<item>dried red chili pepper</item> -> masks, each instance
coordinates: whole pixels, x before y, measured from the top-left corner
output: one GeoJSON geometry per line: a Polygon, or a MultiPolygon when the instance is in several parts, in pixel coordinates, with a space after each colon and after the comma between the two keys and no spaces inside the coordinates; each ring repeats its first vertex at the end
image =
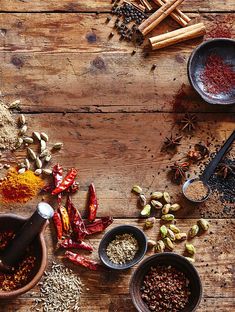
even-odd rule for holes
{"type": "Polygon", "coordinates": [[[60,193],[67,189],[74,183],[74,179],[76,178],[78,172],[77,171],[75,168],[71,168],[64,179],[62,181],[52,192],[52,195],[55,195],[60,193]]]}
{"type": "Polygon", "coordinates": [[[67,211],[65,207],[61,206],[59,206],[58,210],[59,210],[61,217],[64,231],[67,233],[68,233],[70,229],[70,225],[69,216],[67,211]]]}
{"type": "Polygon", "coordinates": [[[103,231],[113,222],[113,218],[111,217],[104,217],[90,224],[86,224],[86,230],[88,235],[95,234],[93,233],[98,233],[103,231]]]}
{"type": "Polygon", "coordinates": [[[66,239],[65,239],[59,243],[59,246],[66,249],[70,248],[81,249],[89,251],[93,251],[93,247],[91,245],[81,241],[82,242],[76,242],[69,238],[68,238],[66,239]]]}
{"type": "Polygon", "coordinates": [[[77,182],[75,182],[69,187],[68,192],[72,194],[73,193],[75,193],[79,188],[79,183],[77,182]]]}
{"type": "Polygon", "coordinates": [[[76,239],[77,240],[79,241],[83,239],[88,233],[86,229],[85,225],[79,212],[75,207],[71,200],[70,196],[68,196],[67,205],[68,212],[69,218],[73,232],[74,232],[76,239]]]}
{"type": "MultiPolygon", "coordinates": [[[[52,172],[54,180],[54,183],[55,187],[58,187],[62,181],[63,177],[63,169],[61,165],[57,164],[53,167],[53,168],[52,172]]],[[[57,197],[58,203],[59,207],[61,204],[62,198],[61,194],[58,194],[58,199],[57,197]]]]}
{"type": "Polygon", "coordinates": [[[98,203],[96,195],[95,187],[93,183],[89,185],[89,209],[88,220],[91,222],[95,220],[96,219],[96,215],[98,207],[98,203]]]}
{"type": "Polygon", "coordinates": [[[98,269],[100,266],[100,264],[95,261],[79,255],[79,254],[74,253],[70,251],[66,251],[65,256],[67,259],[74,263],[74,264],[83,266],[92,270],[98,270],[98,269]]]}
{"type": "Polygon", "coordinates": [[[63,227],[61,217],[59,212],[57,211],[55,211],[53,216],[53,220],[57,233],[57,239],[60,240],[61,240],[63,233],[63,227]]]}

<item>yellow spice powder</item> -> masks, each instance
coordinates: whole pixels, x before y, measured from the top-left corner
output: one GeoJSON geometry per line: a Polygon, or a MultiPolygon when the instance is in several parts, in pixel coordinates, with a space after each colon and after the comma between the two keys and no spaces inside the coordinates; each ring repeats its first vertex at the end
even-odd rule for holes
{"type": "Polygon", "coordinates": [[[37,176],[30,170],[25,171],[25,173],[19,174],[15,168],[11,168],[8,172],[6,177],[3,181],[0,186],[0,192],[1,200],[5,202],[17,202],[24,203],[28,201],[38,194],[38,193],[42,188],[44,186],[44,182],[41,178],[37,176]]]}

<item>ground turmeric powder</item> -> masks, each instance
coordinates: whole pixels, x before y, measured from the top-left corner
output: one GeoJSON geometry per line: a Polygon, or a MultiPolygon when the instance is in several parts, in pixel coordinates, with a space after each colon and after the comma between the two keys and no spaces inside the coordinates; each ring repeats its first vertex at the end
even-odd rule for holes
{"type": "Polygon", "coordinates": [[[6,178],[2,182],[0,186],[0,192],[1,200],[5,202],[17,202],[24,203],[28,201],[38,194],[44,185],[44,183],[42,179],[34,174],[30,169],[21,174],[19,174],[15,168],[11,168],[8,172],[6,178]]]}

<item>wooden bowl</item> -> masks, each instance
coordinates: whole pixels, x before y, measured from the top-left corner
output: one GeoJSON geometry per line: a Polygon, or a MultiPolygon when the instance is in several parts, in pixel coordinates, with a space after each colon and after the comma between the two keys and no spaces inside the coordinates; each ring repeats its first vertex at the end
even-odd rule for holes
{"type": "MultiPolygon", "coordinates": [[[[44,226],[41,232],[34,240],[31,244],[33,250],[33,254],[36,258],[36,265],[33,272],[31,281],[21,288],[11,291],[0,291],[0,299],[8,299],[13,298],[27,292],[31,289],[38,283],[42,276],[46,268],[47,264],[47,250],[45,240],[43,234],[46,226],[44,226]]],[[[1,232],[8,231],[6,230],[11,230],[15,232],[20,229],[20,227],[24,224],[27,219],[13,214],[0,214],[0,226],[1,232]]]]}
{"type": "Polygon", "coordinates": [[[191,293],[188,304],[186,306],[181,312],[192,312],[196,310],[201,300],[202,294],[202,287],[199,275],[193,264],[184,257],[174,253],[160,253],[149,257],[138,266],[133,275],[130,282],[130,294],[133,302],[138,312],[151,312],[141,297],[141,293],[140,289],[142,285],[144,277],[148,272],[152,266],[163,265],[171,265],[180,271],[184,273],[189,280],[190,290],[191,288],[191,293]]]}
{"type": "Polygon", "coordinates": [[[133,266],[139,262],[144,256],[147,250],[147,239],[143,231],[134,226],[126,225],[121,225],[112,229],[108,232],[105,234],[100,243],[98,252],[101,261],[106,267],[117,270],[122,270],[127,269],[133,266]],[[111,261],[108,257],[106,253],[106,250],[108,245],[111,241],[115,239],[116,235],[126,234],[124,233],[132,234],[138,242],[139,249],[136,254],[133,260],[130,261],[123,264],[116,264],[111,261]]]}
{"type": "Polygon", "coordinates": [[[212,39],[205,42],[198,46],[192,53],[188,61],[188,77],[190,82],[192,86],[199,95],[207,102],[211,104],[217,104],[226,105],[235,103],[235,87],[228,92],[223,92],[216,94],[211,93],[207,91],[205,86],[203,82],[200,77],[205,65],[208,58],[211,54],[215,54],[221,57],[225,63],[231,64],[234,69],[235,67],[235,40],[222,38],[212,39]]]}

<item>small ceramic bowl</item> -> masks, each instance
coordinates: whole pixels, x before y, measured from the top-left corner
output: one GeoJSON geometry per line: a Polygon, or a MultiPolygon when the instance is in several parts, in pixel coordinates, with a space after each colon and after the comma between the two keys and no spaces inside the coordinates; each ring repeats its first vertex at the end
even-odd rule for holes
{"type": "Polygon", "coordinates": [[[174,253],[160,253],[149,257],[138,266],[133,275],[130,282],[130,294],[133,302],[138,312],[151,312],[141,297],[141,293],[140,289],[142,285],[144,277],[148,272],[152,266],[163,265],[170,265],[174,267],[185,274],[189,281],[189,285],[191,292],[188,304],[185,307],[181,312],[192,312],[196,310],[201,300],[202,294],[202,286],[200,278],[198,273],[193,264],[184,257],[174,253]]]}
{"type": "Polygon", "coordinates": [[[219,104],[226,105],[235,103],[235,87],[228,92],[223,92],[215,94],[211,93],[206,90],[206,87],[200,77],[202,72],[205,67],[206,62],[209,56],[213,54],[217,55],[221,57],[225,63],[231,64],[231,65],[235,71],[235,40],[222,38],[219,38],[206,41],[197,47],[192,53],[188,61],[188,77],[190,82],[192,86],[201,97],[207,102],[211,104],[219,104]]]}
{"type": "Polygon", "coordinates": [[[134,226],[126,225],[121,225],[112,229],[108,232],[105,234],[100,243],[98,252],[101,261],[106,267],[117,270],[122,270],[127,269],[133,266],[139,262],[144,256],[147,250],[147,239],[143,231],[134,226]],[[139,248],[133,260],[130,261],[123,264],[116,264],[111,261],[108,257],[106,253],[106,250],[108,245],[111,241],[115,239],[116,235],[127,234],[132,234],[135,239],[137,240],[139,248]]]}
{"type": "MultiPolygon", "coordinates": [[[[36,258],[36,265],[32,273],[32,277],[28,284],[16,290],[10,291],[0,291],[0,299],[8,299],[13,298],[27,292],[31,289],[38,283],[42,276],[46,268],[47,264],[47,250],[45,240],[43,235],[46,225],[45,225],[42,230],[40,234],[36,237],[32,243],[33,254],[36,258]]],[[[0,214],[0,228],[1,232],[11,230],[15,232],[20,229],[27,219],[13,214],[0,214]]]]}

